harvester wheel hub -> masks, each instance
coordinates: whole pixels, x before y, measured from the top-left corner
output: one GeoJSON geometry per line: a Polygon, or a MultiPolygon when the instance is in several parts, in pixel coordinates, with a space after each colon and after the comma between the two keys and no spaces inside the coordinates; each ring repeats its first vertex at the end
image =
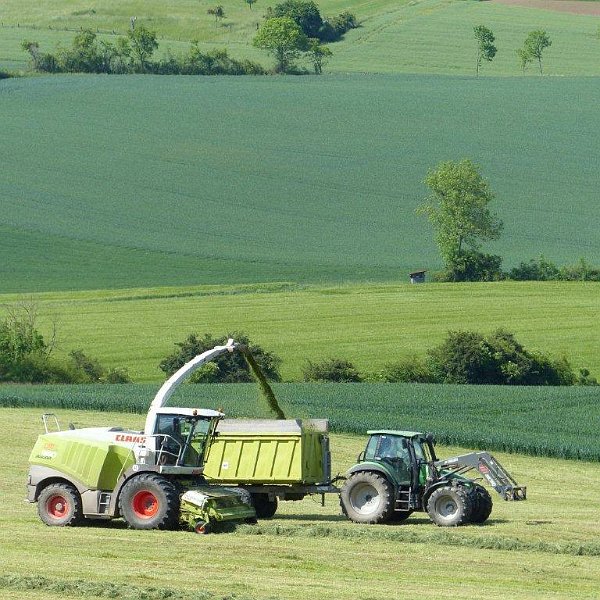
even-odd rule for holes
{"type": "Polygon", "coordinates": [[[48,514],[55,518],[59,519],[64,517],[67,513],[69,509],[68,504],[66,500],[63,496],[55,495],[48,499],[47,504],[47,510],[48,514]]]}
{"type": "Polygon", "coordinates": [[[158,500],[154,494],[146,490],[143,490],[136,493],[132,501],[132,507],[137,517],[146,518],[151,518],[158,512],[159,506],[158,500]]]}
{"type": "Polygon", "coordinates": [[[457,511],[458,507],[454,499],[448,496],[442,496],[438,501],[436,505],[436,509],[439,514],[445,518],[453,516],[457,511]]]}

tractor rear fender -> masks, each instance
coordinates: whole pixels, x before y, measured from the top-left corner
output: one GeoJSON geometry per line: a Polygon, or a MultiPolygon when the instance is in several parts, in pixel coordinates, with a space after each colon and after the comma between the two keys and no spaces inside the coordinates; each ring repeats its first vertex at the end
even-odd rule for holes
{"type": "Polygon", "coordinates": [[[374,472],[382,475],[395,487],[399,486],[397,480],[392,471],[383,464],[372,462],[364,462],[356,465],[347,471],[347,477],[359,472],[374,472]]]}

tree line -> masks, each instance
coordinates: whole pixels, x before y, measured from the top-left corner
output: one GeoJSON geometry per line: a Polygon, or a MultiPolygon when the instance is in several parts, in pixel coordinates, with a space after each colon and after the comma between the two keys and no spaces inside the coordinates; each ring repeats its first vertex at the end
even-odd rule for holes
{"type": "MultiPolygon", "coordinates": [[[[81,73],[128,74],[135,73],[197,75],[224,75],[265,74],[269,71],[253,61],[233,59],[225,49],[202,52],[197,41],[192,42],[188,51],[178,55],[167,54],[165,58],[155,59],[154,55],[159,46],[156,32],[132,18],[127,35],[118,37],[114,43],[100,38],[92,30],[84,30],[76,35],[70,47],[58,49],[54,52],[43,52],[38,42],[26,40],[22,42],[22,49],[29,53],[33,70],[46,73],[81,73]]],[[[294,61],[303,54],[309,61],[315,74],[320,74],[332,52],[324,43],[339,40],[345,32],[359,25],[353,14],[346,11],[331,19],[323,19],[316,4],[311,0],[287,0],[268,9],[264,20],[253,40],[254,46],[268,51],[275,59],[274,73],[307,73],[296,66],[294,61]]],[[[220,4],[207,10],[217,22],[225,17],[225,10],[220,4]]]]}

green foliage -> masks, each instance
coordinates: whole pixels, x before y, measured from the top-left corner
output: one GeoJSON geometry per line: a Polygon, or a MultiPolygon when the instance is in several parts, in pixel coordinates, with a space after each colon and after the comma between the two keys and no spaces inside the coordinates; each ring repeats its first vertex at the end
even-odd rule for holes
{"type": "Polygon", "coordinates": [[[441,345],[428,351],[428,365],[436,381],[444,383],[463,384],[521,385],[572,385],[577,381],[569,362],[564,358],[553,360],[542,354],[529,352],[517,341],[512,333],[500,329],[488,337],[479,333],[466,331],[451,331],[441,345]]]}
{"type": "Polygon", "coordinates": [[[492,31],[483,25],[480,25],[474,28],[474,32],[477,43],[477,50],[476,73],[478,76],[481,66],[483,60],[491,62],[497,53],[497,47],[494,45],[495,37],[492,31]]]}
{"type": "MultiPolygon", "coordinates": [[[[188,335],[184,341],[174,344],[179,348],[160,362],[159,367],[168,377],[196,356],[218,345],[224,345],[228,338],[232,338],[240,344],[246,346],[266,378],[272,381],[280,381],[279,367],[281,360],[274,354],[266,351],[260,346],[252,343],[247,335],[242,332],[235,332],[226,336],[215,338],[211,333],[205,333],[201,337],[193,333],[188,335]]],[[[196,383],[241,383],[253,381],[249,366],[242,353],[237,352],[224,353],[202,367],[190,377],[189,381],[196,383]]]]}
{"type": "Polygon", "coordinates": [[[583,257],[574,265],[570,265],[559,267],[554,263],[548,260],[542,255],[537,259],[531,259],[527,262],[522,262],[508,273],[508,278],[519,281],[600,281],[600,268],[590,266],[583,257]]]}
{"type": "Polygon", "coordinates": [[[279,73],[283,73],[287,72],[293,68],[293,61],[300,56],[300,53],[306,50],[308,46],[308,38],[297,23],[292,19],[288,17],[277,17],[268,19],[264,22],[253,40],[253,44],[255,47],[267,50],[275,57],[276,62],[275,71],[279,73]]]}
{"type": "Polygon", "coordinates": [[[277,18],[286,17],[292,19],[301,29],[308,38],[318,38],[320,29],[323,23],[318,6],[311,0],[284,0],[284,2],[278,4],[273,8],[272,13],[267,15],[270,18],[277,18]]]}
{"type": "Polygon", "coordinates": [[[542,61],[542,56],[545,49],[551,46],[552,42],[547,34],[545,30],[535,30],[530,32],[525,40],[523,47],[517,51],[522,69],[525,70],[527,63],[533,61],[534,59],[538,61],[540,74],[543,74],[542,61]]]}
{"type": "Polygon", "coordinates": [[[303,380],[306,382],[348,382],[357,383],[362,381],[362,378],[354,365],[348,360],[337,358],[330,358],[322,361],[313,363],[309,360],[303,369],[303,380]]]}
{"type": "Polygon", "coordinates": [[[454,259],[452,263],[446,270],[435,274],[436,281],[443,282],[462,281],[466,282],[485,281],[498,281],[505,278],[501,268],[502,260],[501,256],[485,254],[474,250],[466,250],[454,259]]]}
{"type": "Polygon", "coordinates": [[[313,64],[315,74],[321,74],[323,66],[329,57],[331,57],[333,53],[328,47],[322,45],[319,40],[314,38],[309,40],[308,54],[313,64]]]}
{"type": "Polygon", "coordinates": [[[380,379],[388,383],[436,383],[436,378],[425,361],[417,356],[411,356],[411,357],[385,365],[380,375],[380,379]]]}
{"type": "Polygon", "coordinates": [[[187,52],[175,57],[169,54],[157,61],[150,60],[158,46],[155,32],[149,30],[141,24],[128,32],[127,37],[121,36],[117,38],[114,44],[98,39],[96,34],[89,30],[84,30],[76,36],[71,48],[59,48],[56,55],[39,53],[39,43],[25,41],[22,45],[23,49],[30,53],[32,66],[36,70],[42,72],[127,74],[125,73],[147,73],[173,75],[264,74],[265,70],[260,65],[247,60],[239,61],[230,57],[225,49],[214,49],[203,53],[199,50],[198,41],[192,42],[187,52]]]}
{"type": "Polygon", "coordinates": [[[502,221],[490,212],[487,205],[493,200],[494,196],[476,166],[468,158],[459,162],[449,161],[440,163],[436,170],[430,170],[425,180],[432,193],[428,201],[419,208],[417,212],[428,217],[436,232],[436,241],[451,281],[463,281],[481,271],[488,276],[489,271],[499,270],[499,263],[496,267],[497,258],[478,253],[482,240],[498,239],[503,226],[502,221]]]}

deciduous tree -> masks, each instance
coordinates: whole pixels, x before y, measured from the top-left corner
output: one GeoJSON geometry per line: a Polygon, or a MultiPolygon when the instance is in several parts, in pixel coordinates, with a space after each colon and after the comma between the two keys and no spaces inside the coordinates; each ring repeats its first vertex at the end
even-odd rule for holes
{"type": "Polygon", "coordinates": [[[417,213],[427,215],[435,230],[437,243],[451,280],[459,281],[464,279],[464,273],[470,272],[469,265],[464,264],[470,260],[478,261],[480,256],[478,252],[482,241],[497,239],[502,231],[503,223],[489,211],[488,205],[494,197],[487,182],[481,175],[476,165],[467,159],[458,162],[450,161],[440,163],[436,169],[429,172],[425,180],[426,185],[431,189],[431,195],[419,209],[417,213]]]}
{"type": "Polygon", "coordinates": [[[476,73],[478,77],[480,69],[483,60],[490,61],[491,63],[497,52],[497,47],[494,45],[495,37],[491,30],[484,26],[481,25],[474,28],[475,37],[477,41],[477,50],[476,73]]]}
{"type": "Polygon", "coordinates": [[[275,57],[276,63],[275,71],[282,73],[287,72],[293,64],[293,60],[299,56],[301,52],[306,50],[308,46],[308,39],[298,24],[292,19],[288,17],[276,17],[267,20],[263,23],[253,41],[253,46],[267,50],[275,57]]]}

